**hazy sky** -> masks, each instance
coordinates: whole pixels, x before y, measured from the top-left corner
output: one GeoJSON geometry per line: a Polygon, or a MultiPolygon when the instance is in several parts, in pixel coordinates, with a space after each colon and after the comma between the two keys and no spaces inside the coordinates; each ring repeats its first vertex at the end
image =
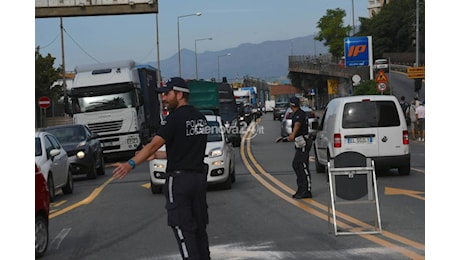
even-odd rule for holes
{"type": "MultiPolygon", "coordinates": [[[[177,17],[202,12],[202,16],[192,16],[180,18],[180,41],[181,49],[186,48],[193,51],[195,47],[195,40],[212,37],[212,40],[203,40],[197,41],[197,52],[214,51],[236,47],[243,43],[259,43],[271,40],[283,40],[310,35],[318,31],[316,25],[320,18],[325,15],[327,9],[341,8],[346,11],[347,16],[344,20],[344,25],[352,25],[352,3],[354,3],[354,14],[356,26],[358,17],[368,17],[368,0],[291,0],[287,1],[257,0],[158,0],[159,10],[158,16],[160,60],[168,58],[178,52],[177,17]]],[[[76,65],[111,61],[123,59],[132,59],[138,62],[157,61],[156,30],[156,14],[143,14],[141,15],[129,15],[63,18],[64,34],[64,46],[66,66],[67,71],[73,70],[76,65]]],[[[40,46],[40,53],[45,56],[49,53],[56,58],[55,67],[62,63],[61,58],[60,18],[41,18],[35,20],[35,46],[40,46]]]]}

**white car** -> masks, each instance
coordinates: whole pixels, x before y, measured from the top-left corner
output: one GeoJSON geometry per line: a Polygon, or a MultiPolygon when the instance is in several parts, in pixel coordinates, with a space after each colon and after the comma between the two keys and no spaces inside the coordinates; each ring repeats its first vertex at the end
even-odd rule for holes
{"type": "MultiPolygon", "coordinates": [[[[205,115],[211,130],[208,135],[204,161],[206,165],[207,171],[207,181],[209,185],[220,185],[225,189],[231,189],[232,183],[235,183],[235,153],[226,136],[220,116],[210,115],[205,115]]],[[[149,162],[150,181],[152,193],[161,193],[165,180],[167,161],[166,159],[154,159],[149,162]]],[[[165,151],[165,145],[159,149],[165,151]]]]}
{"type": "Polygon", "coordinates": [[[378,71],[381,69],[385,71],[386,73],[389,67],[388,62],[388,60],[386,59],[377,59],[376,61],[375,59],[374,65],[374,69],[378,71]]]}
{"type": "Polygon", "coordinates": [[[56,190],[61,189],[64,194],[71,194],[73,191],[73,180],[69,165],[68,156],[63,147],[55,136],[46,132],[35,132],[35,161],[43,174],[48,185],[50,197],[50,201],[54,201],[55,199],[56,190]]]}
{"type": "MultiPolygon", "coordinates": [[[[310,137],[314,139],[316,135],[316,130],[318,126],[318,119],[313,111],[310,107],[305,106],[301,106],[301,109],[307,113],[308,119],[308,132],[310,137]]],[[[292,132],[292,116],[293,112],[291,108],[288,108],[282,118],[281,123],[281,136],[284,137],[289,136],[292,132]]]]}

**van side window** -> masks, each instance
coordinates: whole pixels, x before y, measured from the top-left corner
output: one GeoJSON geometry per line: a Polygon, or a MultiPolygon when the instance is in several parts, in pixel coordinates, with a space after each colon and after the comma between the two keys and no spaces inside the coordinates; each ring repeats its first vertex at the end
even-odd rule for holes
{"type": "Polygon", "coordinates": [[[347,103],[344,108],[342,123],[342,128],[361,128],[380,127],[384,127],[399,126],[400,122],[399,117],[395,103],[391,101],[370,101],[366,102],[359,102],[347,103]]]}

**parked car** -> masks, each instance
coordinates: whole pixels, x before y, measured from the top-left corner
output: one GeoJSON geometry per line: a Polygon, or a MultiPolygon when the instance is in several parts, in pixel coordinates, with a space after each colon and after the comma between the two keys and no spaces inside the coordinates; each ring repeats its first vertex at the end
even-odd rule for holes
{"type": "Polygon", "coordinates": [[[286,111],[289,107],[289,102],[277,102],[276,101],[275,106],[273,109],[273,120],[281,120],[284,115],[286,111]]]}
{"type": "MultiPolygon", "coordinates": [[[[316,133],[318,126],[318,118],[317,118],[315,113],[314,112],[310,107],[306,106],[301,106],[301,109],[307,113],[308,119],[308,130],[310,138],[314,139],[316,135],[316,133]]],[[[288,108],[285,113],[285,114],[282,119],[281,124],[281,137],[285,137],[292,133],[292,118],[293,112],[291,108],[288,108]]]]}
{"type": "Polygon", "coordinates": [[[53,134],[63,146],[69,156],[70,168],[72,175],[85,175],[91,179],[95,179],[99,175],[105,175],[105,169],[102,147],[101,143],[98,139],[99,136],[91,131],[86,125],[78,124],[74,124],[70,125],[61,125],[49,127],[42,130],[53,134]]]}
{"type": "Polygon", "coordinates": [[[45,178],[37,164],[35,162],[35,257],[38,258],[43,257],[48,247],[49,239],[49,210],[50,206],[49,193],[48,187],[45,178]]]}
{"type": "Polygon", "coordinates": [[[328,104],[319,125],[314,145],[317,172],[325,172],[325,167],[331,158],[335,158],[339,154],[343,152],[352,151],[360,153],[374,160],[376,169],[388,169],[397,168],[400,175],[409,175],[410,171],[410,156],[409,137],[404,114],[398,100],[395,96],[387,95],[365,95],[363,96],[357,96],[343,97],[332,99],[328,104]]]}
{"type": "Polygon", "coordinates": [[[73,191],[73,179],[70,170],[68,156],[63,147],[55,136],[46,132],[39,131],[35,133],[35,162],[38,166],[43,174],[48,185],[50,201],[55,201],[56,190],[61,189],[64,194],[71,194],[73,191]]]}
{"type": "MultiPolygon", "coordinates": [[[[215,186],[219,186],[225,189],[231,189],[232,183],[235,183],[235,152],[224,132],[221,117],[214,115],[206,115],[210,132],[207,137],[207,142],[204,161],[207,169],[207,181],[209,185],[215,186]]],[[[149,166],[151,189],[152,193],[160,193],[165,182],[166,169],[167,163],[167,159],[154,159],[149,162],[149,166]]],[[[159,149],[165,151],[165,145],[159,149]]]]}

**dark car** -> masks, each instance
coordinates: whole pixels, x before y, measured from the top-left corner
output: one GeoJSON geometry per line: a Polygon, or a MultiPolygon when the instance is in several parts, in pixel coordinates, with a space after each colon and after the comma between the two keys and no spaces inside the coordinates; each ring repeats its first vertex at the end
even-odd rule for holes
{"type": "Polygon", "coordinates": [[[276,105],[275,106],[273,110],[273,120],[281,120],[283,117],[286,111],[289,106],[289,103],[287,102],[278,102],[274,104],[276,105]]]}
{"type": "Polygon", "coordinates": [[[44,176],[41,171],[37,164],[35,164],[35,254],[36,258],[42,257],[45,253],[48,247],[49,239],[49,208],[50,200],[48,186],[44,176]]]}
{"type": "Polygon", "coordinates": [[[98,139],[99,136],[91,131],[86,125],[78,124],[74,124],[70,125],[51,126],[42,130],[53,134],[59,141],[67,152],[70,164],[72,175],[85,175],[91,179],[95,179],[99,175],[105,175],[105,169],[102,147],[101,143],[98,139]]]}

